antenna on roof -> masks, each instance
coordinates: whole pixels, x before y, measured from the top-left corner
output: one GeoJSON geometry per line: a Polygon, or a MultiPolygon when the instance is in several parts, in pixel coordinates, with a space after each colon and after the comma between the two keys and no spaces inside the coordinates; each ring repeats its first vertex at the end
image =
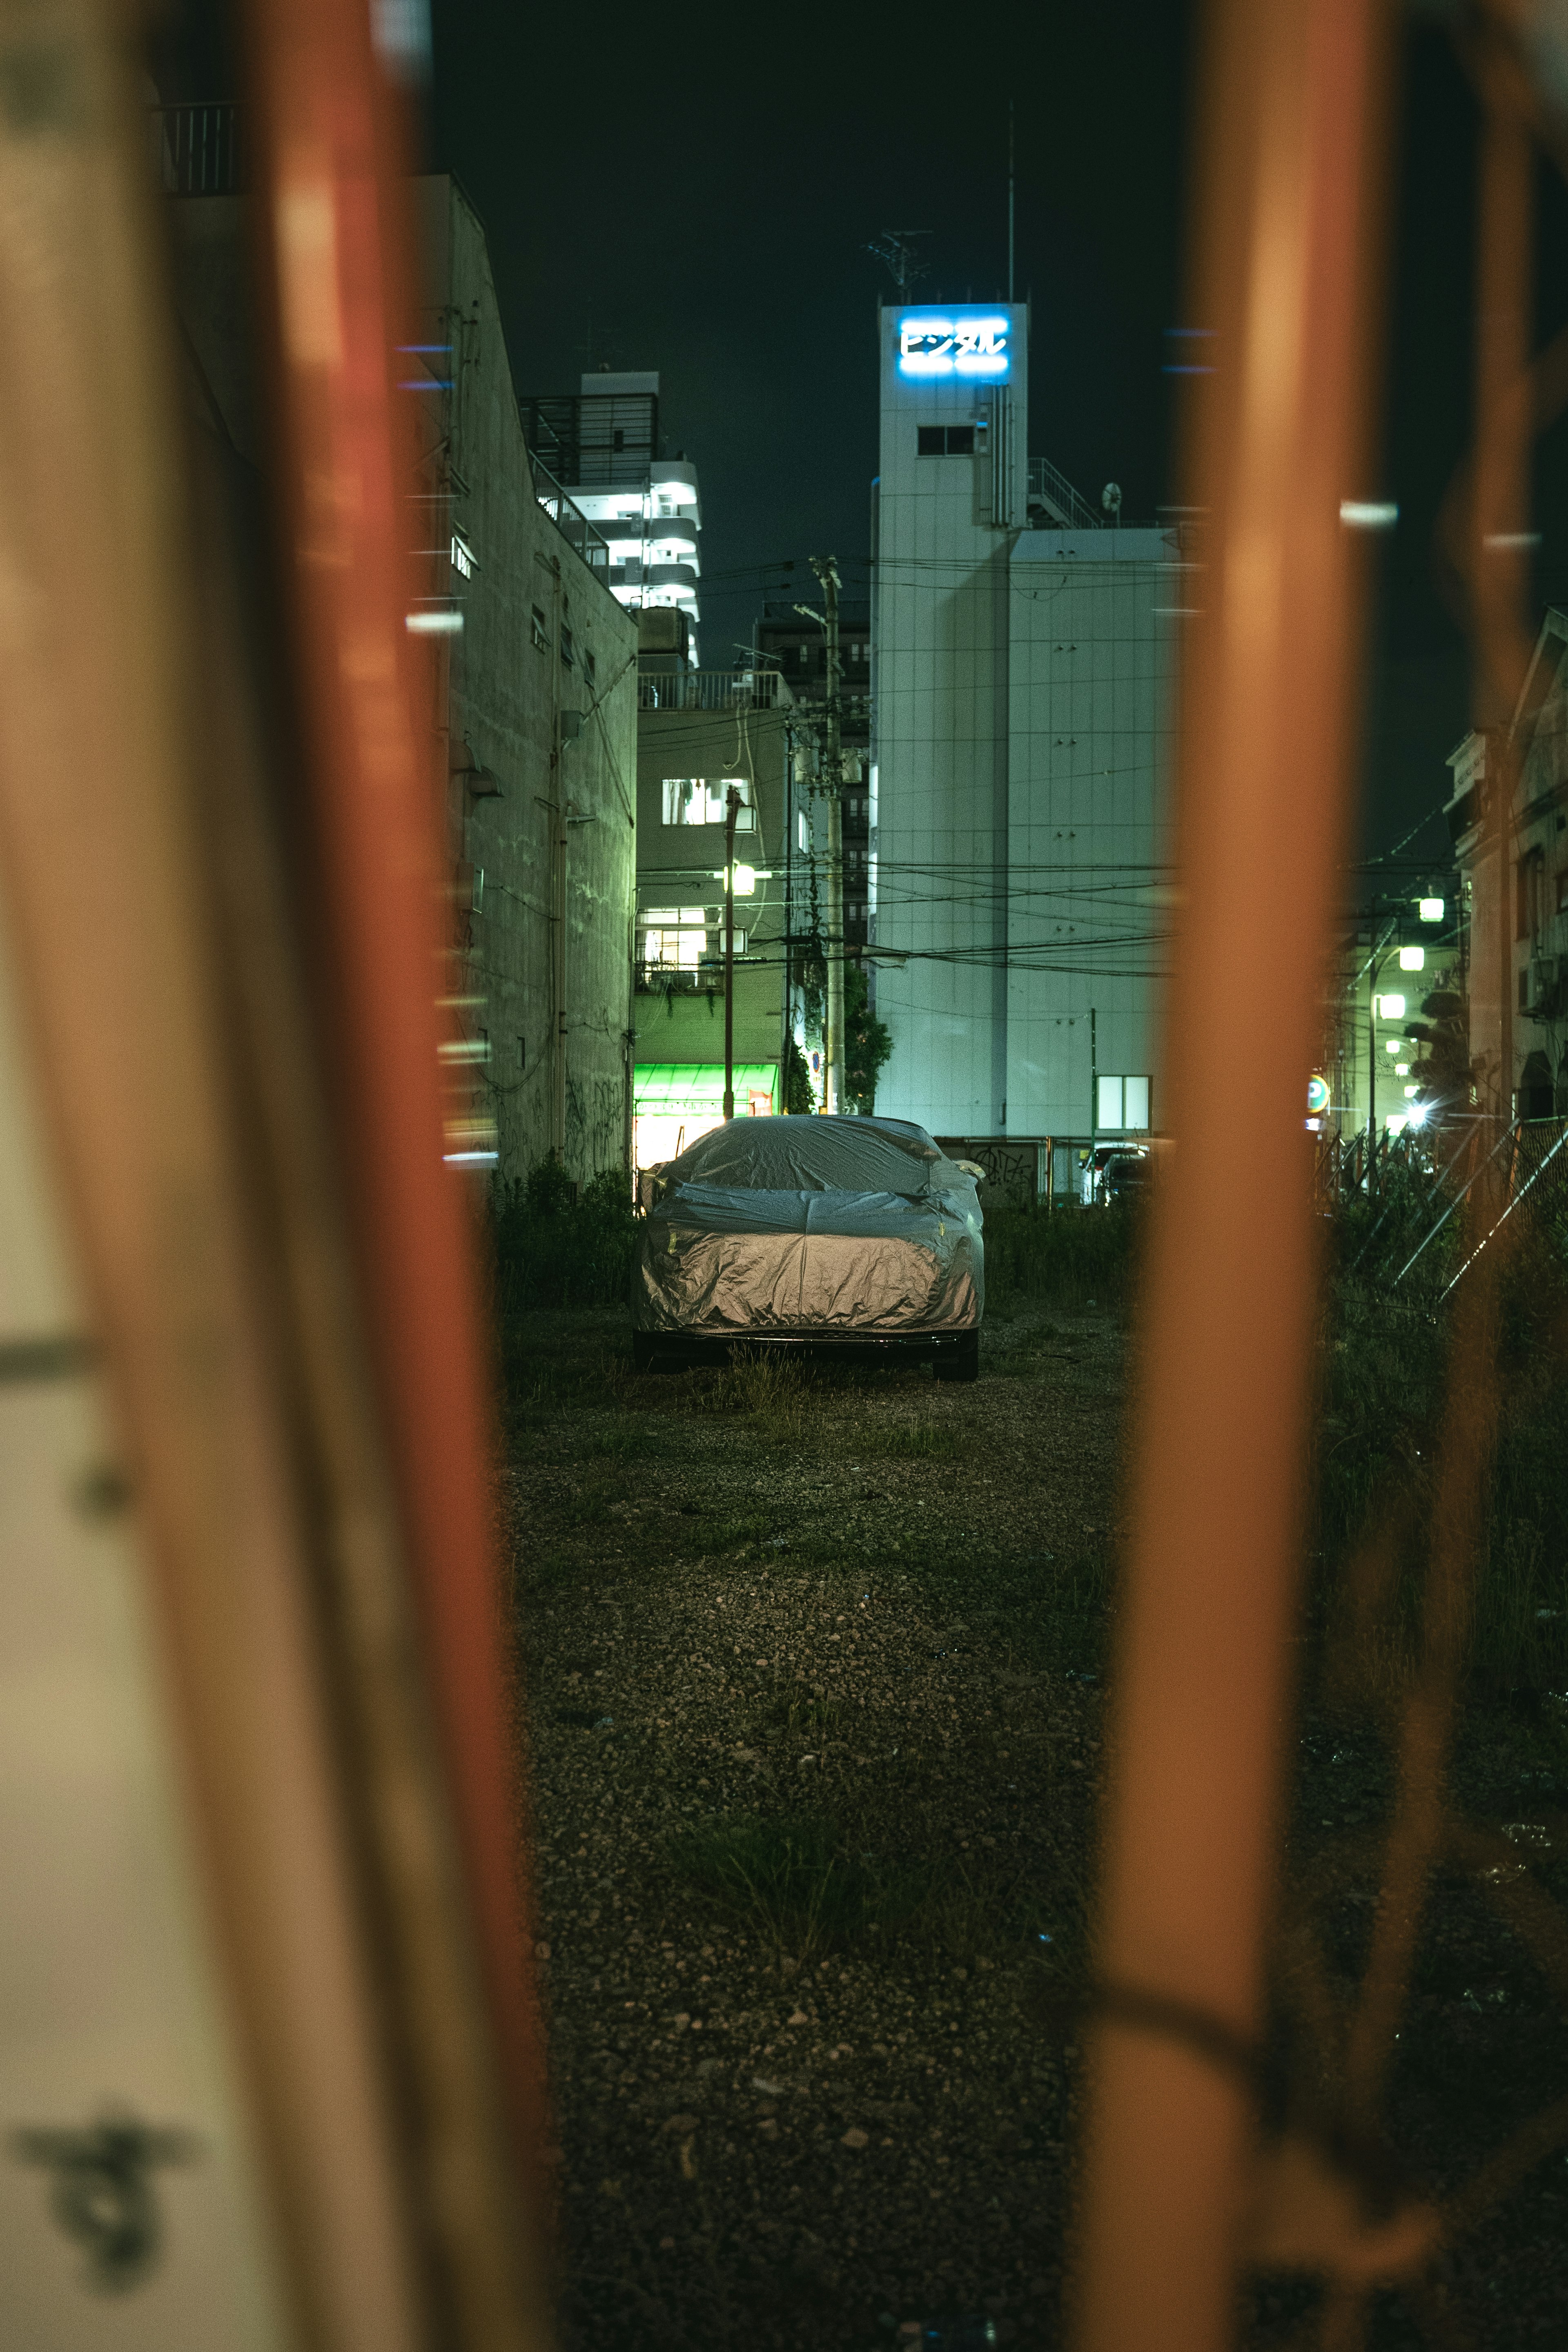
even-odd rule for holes
{"type": "Polygon", "coordinates": [[[930,273],[916,258],[914,240],[931,236],[931,230],[884,230],[880,238],[870,242],[862,248],[887,266],[900,299],[909,299],[916,286],[930,273]]]}

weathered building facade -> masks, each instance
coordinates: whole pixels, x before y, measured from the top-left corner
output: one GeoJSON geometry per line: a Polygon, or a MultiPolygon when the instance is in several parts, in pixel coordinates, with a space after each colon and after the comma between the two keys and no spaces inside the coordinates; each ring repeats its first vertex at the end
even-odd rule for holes
{"type": "Polygon", "coordinates": [[[1548,1118],[1568,1112],[1568,614],[1548,609],[1514,717],[1505,733],[1471,732],[1448,759],[1455,783],[1447,810],[1460,876],[1461,911],[1465,919],[1470,1051],[1478,1106],[1504,1119],[1548,1118]],[[1500,788],[1510,794],[1504,826],[1506,842],[1500,860],[1496,795],[1500,788]]]}
{"type": "Polygon", "coordinates": [[[427,477],[422,484],[430,614],[447,667],[443,730],[459,1045],[472,1080],[473,1148],[494,1150],[502,1175],[517,1176],[552,1152],[576,1179],[626,1162],[630,1145],[632,924],[636,875],[636,623],[612,593],[605,542],[557,495],[542,502],[530,465],[482,225],[456,182],[442,175],[419,183],[426,260],[428,350],[409,355],[410,396],[423,403],[427,477]]]}
{"type": "Polygon", "coordinates": [[[733,1032],[737,1116],[780,1111],[786,995],[787,870],[794,795],[789,691],[778,678],[747,673],[672,670],[643,676],[638,744],[638,907],[636,938],[636,1160],[642,1166],[667,1157],[722,1118],[725,1012],[724,887],[727,794],[732,783],[743,798],[735,839],[737,877],[733,1032]]]}
{"type": "MultiPolygon", "coordinates": [[[[610,590],[607,547],[582,517],[536,480],[525,440],[481,222],[454,180],[432,176],[415,184],[426,270],[424,322],[414,348],[399,354],[400,384],[414,409],[420,466],[409,487],[409,544],[419,551],[419,590],[408,623],[435,664],[433,761],[445,782],[445,868],[451,902],[449,1156],[514,1179],[553,1153],[578,1180],[628,1160],[632,1110],[632,929],[635,890],[636,624],[610,590]]],[[[190,194],[179,186],[170,209],[180,310],[202,401],[242,466],[260,468],[256,376],[248,330],[243,194],[190,194]]]]}

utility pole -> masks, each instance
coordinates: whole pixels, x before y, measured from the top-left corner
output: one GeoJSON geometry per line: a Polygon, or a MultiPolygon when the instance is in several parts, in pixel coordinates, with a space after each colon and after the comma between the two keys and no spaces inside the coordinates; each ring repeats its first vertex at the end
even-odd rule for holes
{"type": "Polygon", "coordinates": [[[738,789],[732,782],[727,793],[725,894],[725,998],[723,1118],[727,1123],[735,1117],[734,1084],[734,932],[735,835],[741,799],[738,789]]]}
{"type": "Polygon", "coordinates": [[[844,1097],[844,949],[841,709],[838,601],[840,583],[835,556],[810,559],[812,568],[822,586],[826,676],[824,787],[828,796],[828,856],[826,1065],[827,1083],[825,1108],[831,1116],[841,1112],[844,1097]]]}

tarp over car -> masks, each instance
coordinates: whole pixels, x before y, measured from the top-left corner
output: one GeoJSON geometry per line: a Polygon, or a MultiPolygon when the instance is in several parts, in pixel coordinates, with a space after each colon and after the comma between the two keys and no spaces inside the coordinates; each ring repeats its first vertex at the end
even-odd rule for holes
{"type": "Polygon", "coordinates": [[[646,1218],[640,1248],[632,1308],[638,1329],[708,1338],[802,1336],[838,1339],[974,1329],[983,1314],[982,1222],[975,1180],[914,1124],[884,1118],[788,1117],[735,1120],[710,1132],[644,1179],[646,1218]]]}

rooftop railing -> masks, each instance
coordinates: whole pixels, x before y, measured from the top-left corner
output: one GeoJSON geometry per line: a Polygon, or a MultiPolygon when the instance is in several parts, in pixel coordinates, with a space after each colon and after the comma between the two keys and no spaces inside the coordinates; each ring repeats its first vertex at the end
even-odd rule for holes
{"type": "Polygon", "coordinates": [[[150,110],[150,126],[155,167],[163,194],[178,197],[202,197],[235,194],[243,191],[243,151],[237,106],[232,102],[196,101],[174,104],[150,110]]]}
{"type": "Polygon", "coordinates": [[[536,454],[531,457],[537,500],[590,568],[608,578],[611,566],[610,547],[601,534],[586,518],[543,461],[536,454]]]}
{"type": "Polygon", "coordinates": [[[692,670],[641,674],[638,679],[640,709],[722,710],[738,708],[779,709],[790,707],[795,699],[787,682],[777,672],[692,670]]]}

